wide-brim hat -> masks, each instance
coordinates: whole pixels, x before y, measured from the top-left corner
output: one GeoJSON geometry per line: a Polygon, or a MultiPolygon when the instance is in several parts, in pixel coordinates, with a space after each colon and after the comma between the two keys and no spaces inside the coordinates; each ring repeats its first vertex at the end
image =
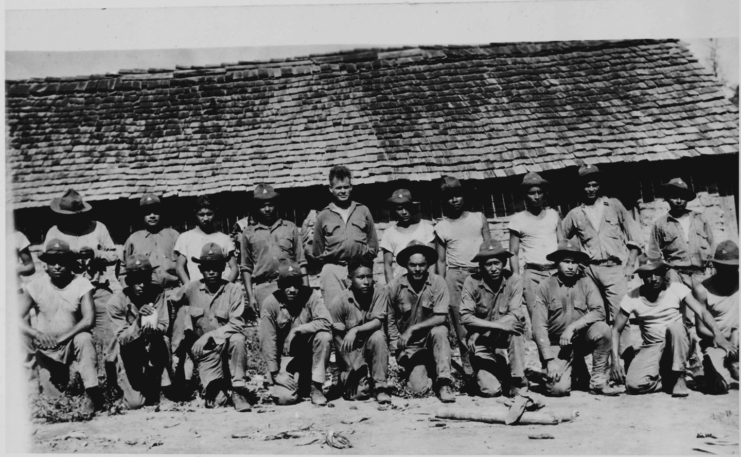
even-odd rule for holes
{"type": "Polygon", "coordinates": [[[443,194],[455,192],[462,192],[463,188],[461,182],[457,178],[450,176],[444,175],[443,177],[442,175],[441,191],[443,194]]]}
{"type": "Polygon", "coordinates": [[[654,259],[643,265],[642,265],[635,270],[635,273],[639,275],[644,275],[652,273],[656,271],[664,270],[668,270],[671,266],[662,259],[654,259]]]}
{"type": "Polygon", "coordinates": [[[73,189],[69,189],[61,198],[54,198],[50,204],[51,210],[59,214],[70,215],[83,213],[91,210],[92,206],[88,203],[84,202],[80,194],[73,189]]]}
{"type": "Polygon", "coordinates": [[[601,172],[597,166],[593,165],[584,165],[578,169],[578,174],[580,179],[601,179],[601,172]]]}
{"type": "Polygon", "coordinates": [[[274,190],[272,186],[268,184],[261,183],[256,185],[253,194],[253,202],[258,203],[277,199],[282,196],[274,190]]]}
{"type": "Polygon", "coordinates": [[[490,242],[485,242],[480,246],[479,251],[472,260],[472,262],[482,262],[487,260],[491,258],[502,258],[507,259],[514,255],[503,247],[499,241],[493,240],[490,242]]]}
{"type": "Polygon", "coordinates": [[[538,173],[534,172],[530,172],[525,175],[521,184],[521,187],[525,189],[532,187],[542,187],[550,185],[550,183],[539,175],[538,173]]]}
{"type": "Polygon", "coordinates": [[[208,263],[226,263],[229,257],[224,253],[222,248],[218,244],[211,242],[204,245],[202,249],[200,257],[191,257],[191,260],[195,263],[199,264],[208,263]]]}
{"type": "Polygon", "coordinates": [[[396,261],[398,265],[406,268],[410,257],[415,254],[423,254],[430,265],[434,264],[438,259],[437,251],[433,248],[417,240],[413,240],[396,256],[396,261]]]}
{"type": "Polygon", "coordinates": [[[278,269],[278,280],[284,280],[292,278],[300,278],[307,275],[302,273],[300,265],[297,262],[291,261],[280,262],[278,269]]]}
{"type": "Polygon", "coordinates": [[[546,259],[555,263],[560,262],[563,258],[567,256],[572,257],[579,263],[583,264],[588,262],[590,258],[588,254],[582,251],[576,246],[570,243],[566,243],[561,245],[557,250],[552,252],[546,256],[546,259]]]}
{"type": "Polygon", "coordinates": [[[398,205],[409,204],[414,203],[411,194],[409,190],[405,189],[396,189],[390,198],[385,201],[388,203],[394,205],[398,205]]]}
{"type": "Polygon", "coordinates": [[[730,240],[727,240],[722,242],[718,245],[712,262],[716,264],[735,266],[739,266],[739,252],[738,245],[734,242],[730,240]]]}
{"type": "Polygon", "coordinates": [[[672,178],[668,183],[662,184],[664,196],[668,194],[677,194],[683,197],[684,200],[691,201],[696,198],[696,193],[689,189],[689,186],[680,178],[672,178]]]}
{"type": "Polygon", "coordinates": [[[45,251],[38,256],[40,260],[48,263],[47,261],[53,258],[64,258],[71,261],[78,259],[78,254],[72,251],[68,243],[59,239],[52,239],[46,244],[45,251]]]}
{"type": "Polygon", "coordinates": [[[155,194],[151,193],[146,193],[141,197],[139,205],[141,208],[153,205],[160,205],[161,201],[159,197],[155,194]]]}

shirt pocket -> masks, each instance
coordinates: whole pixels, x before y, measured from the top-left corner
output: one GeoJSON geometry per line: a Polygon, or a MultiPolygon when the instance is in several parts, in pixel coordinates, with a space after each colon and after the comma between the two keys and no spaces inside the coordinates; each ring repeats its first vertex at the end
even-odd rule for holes
{"type": "Polygon", "coordinates": [[[475,316],[478,318],[485,319],[488,315],[489,309],[484,305],[480,304],[476,304],[475,309],[475,316]]]}
{"type": "Polygon", "coordinates": [[[229,319],[229,314],[228,310],[222,309],[218,309],[215,314],[217,321],[220,325],[224,325],[228,323],[229,319]]]}
{"type": "Polygon", "coordinates": [[[573,302],[574,309],[576,310],[578,314],[583,315],[587,313],[588,311],[588,307],[586,301],[583,299],[575,299],[573,302]]]}
{"type": "Polygon", "coordinates": [[[279,253],[292,255],[294,252],[294,245],[293,240],[285,236],[278,236],[276,240],[276,244],[279,249],[279,253]]]}
{"type": "Polygon", "coordinates": [[[548,302],[548,307],[549,313],[557,312],[561,312],[562,308],[561,303],[559,300],[553,299],[548,302]]]}
{"type": "Polygon", "coordinates": [[[190,307],[189,309],[189,313],[193,323],[193,325],[195,329],[199,321],[201,321],[204,317],[204,310],[201,308],[194,307],[190,307]]]}
{"type": "Polygon", "coordinates": [[[365,220],[360,220],[354,221],[351,224],[352,227],[353,241],[363,244],[367,244],[367,229],[368,225],[365,220]]]}
{"type": "Polygon", "coordinates": [[[621,239],[621,232],[618,218],[614,211],[608,207],[605,207],[604,214],[604,228],[608,237],[616,239],[621,239]]]}
{"type": "Polygon", "coordinates": [[[712,256],[711,250],[710,249],[710,245],[709,238],[705,232],[701,227],[697,227],[695,231],[696,231],[696,238],[697,238],[700,251],[708,258],[712,256]]]}

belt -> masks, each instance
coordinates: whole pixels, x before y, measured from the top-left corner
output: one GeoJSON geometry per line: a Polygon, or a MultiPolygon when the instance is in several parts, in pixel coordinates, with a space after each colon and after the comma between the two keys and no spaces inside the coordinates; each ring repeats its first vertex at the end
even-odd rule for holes
{"type": "Polygon", "coordinates": [[[555,268],[555,264],[542,264],[530,263],[526,263],[524,267],[526,269],[534,270],[539,271],[546,271],[551,270],[555,268]]]}
{"type": "Polygon", "coordinates": [[[603,266],[618,266],[622,265],[622,263],[619,259],[609,258],[611,259],[591,260],[589,262],[590,265],[603,266]]]}
{"type": "Polygon", "coordinates": [[[672,266],[670,267],[677,271],[696,272],[702,272],[706,269],[704,267],[694,266],[672,266]]]}
{"type": "Polygon", "coordinates": [[[475,273],[478,271],[478,267],[472,267],[452,266],[448,266],[447,268],[448,270],[452,270],[463,271],[469,273],[475,273]]]}

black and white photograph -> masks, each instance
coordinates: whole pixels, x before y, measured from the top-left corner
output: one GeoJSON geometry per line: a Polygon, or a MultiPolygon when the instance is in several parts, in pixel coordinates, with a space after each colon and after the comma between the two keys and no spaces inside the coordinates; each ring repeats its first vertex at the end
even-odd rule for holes
{"type": "Polygon", "coordinates": [[[498,455],[739,454],[739,5],[731,1],[608,1],[372,2],[354,5],[241,2],[76,2],[67,6],[40,0],[5,4],[5,331],[4,364],[5,441],[7,452],[117,454],[494,454],[498,455]]]}

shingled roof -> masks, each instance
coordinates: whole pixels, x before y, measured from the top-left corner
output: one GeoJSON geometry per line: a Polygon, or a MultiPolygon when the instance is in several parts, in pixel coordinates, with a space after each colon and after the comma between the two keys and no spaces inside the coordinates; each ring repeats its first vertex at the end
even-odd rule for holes
{"type": "Polygon", "coordinates": [[[18,208],[44,205],[72,185],[92,201],[134,197],[148,190],[167,196],[251,190],[257,182],[266,181],[281,187],[324,185],[328,166],[341,162],[352,170],[357,184],[403,179],[432,180],[449,173],[464,179],[484,179],[573,166],[581,159],[589,163],[668,160],[694,156],[738,153],[738,109],[725,99],[717,82],[678,40],[494,44],[483,46],[416,47],[391,50],[364,50],[265,62],[241,62],[215,66],[121,71],[115,74],[7,81],[8,162],[12,177],[11,202],[18,208]]]}

